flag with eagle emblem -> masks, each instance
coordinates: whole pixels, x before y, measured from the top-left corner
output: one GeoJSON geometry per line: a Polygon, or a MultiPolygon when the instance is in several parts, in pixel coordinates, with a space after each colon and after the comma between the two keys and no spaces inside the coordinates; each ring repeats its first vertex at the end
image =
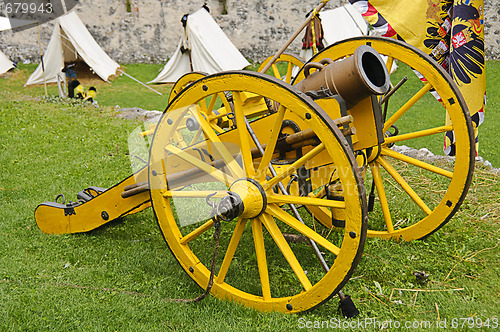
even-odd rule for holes
{"type": "MultiPolygon", "coordinates": [[[[485,95],[486,91],[484,43],[484,0],[349,0],[356,7],[370,24],[384,36],[396,38],[404,41],[422,50],[428,54],[444,67],[458,86],[467,104],[474,125],[476,144],[476,154],[478,146],[478,127],[484,120],[485,95]]],[[[452,131],[445,134],[445,143],[444,150],[447,155],[455,155],[454,135],[452,131]]]]}

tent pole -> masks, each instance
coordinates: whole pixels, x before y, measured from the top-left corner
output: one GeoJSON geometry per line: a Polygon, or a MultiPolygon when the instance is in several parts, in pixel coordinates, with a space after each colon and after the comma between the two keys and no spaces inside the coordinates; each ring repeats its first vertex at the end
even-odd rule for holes
{"type": "Polygon", "coordinates": [[[188,50],[187,51],[189,57],[190,65],[190,69],[192,73],[194,71],[193,68],[191,53],[191,50],[190,49],[188,50]]]}
{"type": "MultiPolygon", "coordinates": [[[[311,14],[306,19],[299,29],[295,32],[283,46],[274,56],[269,63],[259,72],[262,73],[266,73],[280,56],[296,38],[302,31],[310,22],[315,15],[311,14]]],[[[321,2],[313,11],[317,13],[321,11],[321,10],[326,4],[329,0],[321,0],[321,2]]]]}
{"type": "Polygon", "coordinates": [[[37,28],[39,45],[39,49],[41,61],[43,78],[44,83],[45,95],[48,96],[47,87],[45,76],[44,64],[42,50],[41,42],[40,31],[39,26],[37,21],[37,28]]]}
{"type": "Polygon", "coordinates": [[[67,12],[67,8],[65,2],[65,0],[61,0],[61,6],[62,4],[64,14],[68,13],[67,12]]]}
{"type": "Polygon", "coordinates": [[[135,81],[147,88],[160,95],[161,97],[162,95],[163,94],[140,81],[130,75],[126,73],[120,69],[117,69],[117,71],[118,71],[135,81]]]}
{"type": "Polygon", "coordinates": [[[365,32],[363,30],[359,25],[358,23],[354,18],[346,7],[343,7],[344,9],[348,14],[354,22],[356,25],[356,26],[360,31],[363,36],[366,36],[365,32]]]}

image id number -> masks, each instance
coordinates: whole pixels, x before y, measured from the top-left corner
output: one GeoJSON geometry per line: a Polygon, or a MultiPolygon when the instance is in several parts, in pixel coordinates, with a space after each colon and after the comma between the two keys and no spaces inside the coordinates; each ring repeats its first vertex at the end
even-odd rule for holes
{"type": "Polygon", "coordinates": [[[34,2],[13,2],[15,3],[7,2],[9,3],[0,2],[0,11],[8,15],[13,14],[49,14],[53,13],[53,7],[51,3],[43,3],[39,4],[34,2]]]}
{"type": "Polygon", "coordinates": [[[479,317],[468,317],[466,318],[453,318],[451,321],[451,328],[480,328],[484,327],[491,328],[498,328],[499,326],[498,317],[488,318],[484,320],[479,317]]]}

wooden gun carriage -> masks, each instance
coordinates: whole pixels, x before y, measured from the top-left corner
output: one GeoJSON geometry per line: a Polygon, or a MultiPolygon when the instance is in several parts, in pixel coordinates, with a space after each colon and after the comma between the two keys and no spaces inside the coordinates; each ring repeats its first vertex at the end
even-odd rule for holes
{"type": "Polygon", "coordinates": [[[341,41],[321,51],[305,64],[293,56],[281,53],[263,63],[259,71],[271,70],[271,75],[247,71],[234,71],[215,74],[190,73],[181,78],[173,88],[168,105],[158,124],[141,134],[152,138],[148,165],[109,189],[93,187],[79,194],[80,202],[67,204],[48,202],[39,205],[34,214],[41,231],[55,234],[86,232],[110,221],[152,207],[167,244],[182,267],[201,287],[206,288],[212,279],[211,292],[214,296],[230,299],[261,310],[294,313],[312,309],[338,293],[351,276],[361,256],[366,236],[409,241],[426,237],[449,221],[463,201],[471,182],[475,156],[472,124],[466,105],[458,89],[444,70],[422,51],[396,40],[372,37],[361,37],[341,41]],[[441,164],[420,160],[397,149],[401,145],[442,149],[445,134],[452,131],[454,135],[455,156],[453,161],[441,164]],[[421,107],[435,107],[435,118],[420,120],[421,129],[406,120],[409,114],[418,114],[421,107]],[[213,270],[210,266],[212,257],[212,235],[216,233],[220,239],[219,253],[222,257],[213,270]],[[396,63],[409,75],[397,80],[390,74],[396,63]],[[397,94],[402,94],[401,101],[392,102],[397,94]]]}

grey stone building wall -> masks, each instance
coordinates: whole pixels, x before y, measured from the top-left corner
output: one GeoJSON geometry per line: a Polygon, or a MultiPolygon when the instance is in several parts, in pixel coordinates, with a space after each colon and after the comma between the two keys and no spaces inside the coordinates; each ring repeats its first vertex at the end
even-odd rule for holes
{"type": "MultiPolygon", "coordinates": [[[[165,62],[177,46],[182,30],[180,20],[183,14],[197,11],[203,4],[205,0],[129,0],[130,5],[127,11],[127,0],[80,0],[80,4],[75,8],[78,14],[96,40],[111,57],[120,63],[155,62],[160,63],[165,62]]],[[[207,0],[213,17],[244,56],[253,61],[261,61],[279,49],[305,18],[306,14],[318,4],[319,0],[207,0]]],[[[38,27],[15,33],[8,31],[0,32],[0,49],[15,61],[27,61],[38,62],[40,51],[38,40],[39,33],[43,50],[47,46],[53,27],[53,21],[38,27]]],[[[486,53],[488,59],[500,59],[500,1],[485,0],[485,13],[486,53]]],[[[349,2],[346,0],[331,0],[325,8],[334,8],[349,2]]],[[[301,45],[299,37],[291,46],[290,52],[298,53],[301,45]]]]}
{"type": "Polygon", "coordinates": [[[500,0],[485,0],[485,53],[487,59],[500,59],[500,0]]]}

